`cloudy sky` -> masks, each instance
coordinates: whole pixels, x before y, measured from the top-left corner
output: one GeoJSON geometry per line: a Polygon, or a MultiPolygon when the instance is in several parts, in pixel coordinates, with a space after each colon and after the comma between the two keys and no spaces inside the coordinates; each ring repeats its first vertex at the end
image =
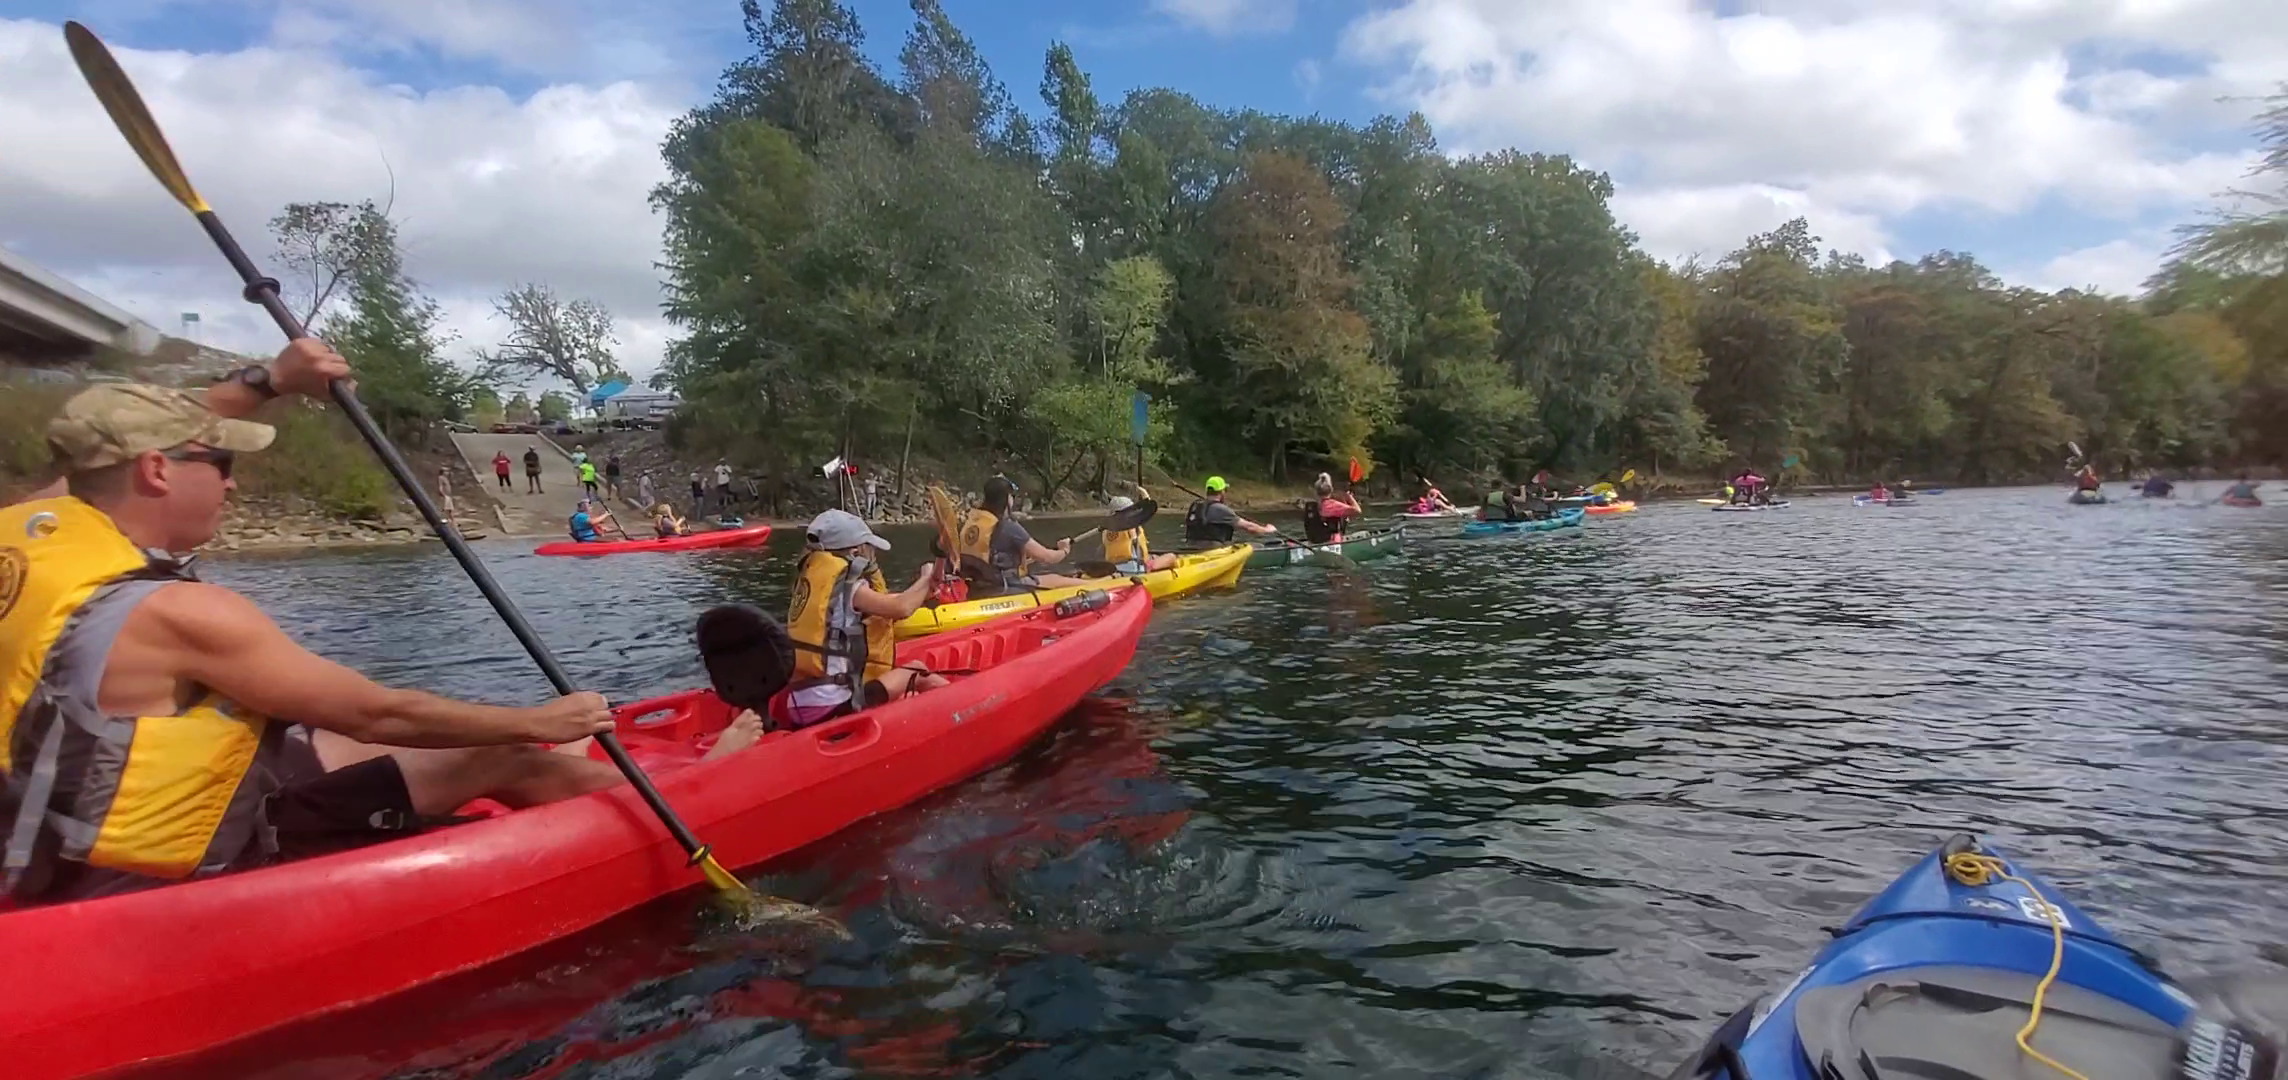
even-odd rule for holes
{"type": "MultiPolygon", "coordinates": [[[[1880,259],[1964,249],[2020,283],[2135,291],[2170,236],[2250,165],[2249,99],[2288,81],[2288,4],[2278,0],[943,0],[1029,108],[1047,43],[1068,41],[1108,102],[1132,87],[1172,86],[1214,104],[1357,119],[1418,108],[1453,152],[1515,147],[1568,153],[1616,177],[1618,214],[1658,256],[1717,258],[1749,234],[1803,214],[1829,245],[1880,259]]],[[[620,319],[623,355],[639,375],[652,368],[672,331],[657,317],[659,229],[644,196],[663,175],[656,149],[664,131],[746,47],[735,0],[14,0],[0,19],[0,242],[172,332],[184,311],[200,312],[209,343],[263,352],[273,339],[194,225],[153,183],[103,117],[63,50],[60,21],[76,17],[104,36],[139,85],[202,193],[259,253],[263,222],[290,200],[384,198],[393,180],[411,272],[443,303],[462,350],[498,339],[487,297],[524,280],[605,302],[620,319]]],[[[904,0],[857,0],[872,54],[891,66],[910,15],[904,0]]]]}

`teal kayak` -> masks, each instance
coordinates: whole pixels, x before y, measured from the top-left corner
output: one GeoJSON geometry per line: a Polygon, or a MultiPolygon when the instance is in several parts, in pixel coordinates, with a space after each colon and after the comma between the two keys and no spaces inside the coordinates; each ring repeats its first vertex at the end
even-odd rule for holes
{"type": "Polygon", "coordinates": [[[1353,562],[1369,561],[1398,552],[1403,547],[1405,526],[1401,525],[1386,530],[1348,535],[1343,540],[1317,544],[1301,542],[1259,543],[1247,564],[1248,569],[1260,571],[1309,562],[1330,560],[1338,556],[1353,562]]]}
{"type": "Polygon", "coordinates": [[[1545,519],[1525,521],[1473,521],[1465,524],[1462,531],[1465,535],[1482,536],[1546,531],[1581,526],[1587,512],[1579,507],[1559,511],[1555,516],[1545,519]]]}

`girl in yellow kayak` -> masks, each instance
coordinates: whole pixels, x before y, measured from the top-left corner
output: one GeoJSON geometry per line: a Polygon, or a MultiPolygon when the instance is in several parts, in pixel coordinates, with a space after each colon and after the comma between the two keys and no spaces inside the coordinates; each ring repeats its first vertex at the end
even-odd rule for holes
{"type": "MultiPolygon", "coordinates": [[[[1118,532],[1107,531],[1102,535],[1106,561],[1112,563],[1116,573],[1126,575],[1171,568],[1177,564],[1174,554],[1151,554],[1144,533],[1144,529],[1140,526],[1134,529],[1118,532]]],[[[1113,496],[1107,506],[1114,514],[1136,505],[1133,500],[1125,496],[1113,496]]]]}

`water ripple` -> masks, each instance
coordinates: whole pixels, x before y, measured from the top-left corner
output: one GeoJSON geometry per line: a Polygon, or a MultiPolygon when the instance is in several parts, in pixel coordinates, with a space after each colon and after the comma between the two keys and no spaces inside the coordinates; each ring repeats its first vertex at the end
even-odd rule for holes
{"type": "MultiPolygon", "coordinates": [[[[305,1043],[269,1044],[261,1075],[413,1075],[443,1077],[635,1076],[1378,1077],[1637,1076],[1672,1065],[1719,1015],[1792,972],[1831,926],[1939,837],[1964,829],[1993,833],[2131,942],[2193,972],[2281,940],[2277,898],[2288,879],[2288,616],[2288,515],[2127,505],[2072,510],[2052,491],[1956,492],[1892,511],[1815,498],[1763,516],[1664,505],[1562,534],[1481,541],[1421,528],[1404,558],[1352,569],[1292,568],[1162,609],[1127,675],[1015,764],[770,867],[772,885],[848,912],[860,939],[804,972],[756,960],[733,941],[690,941],[688,914],[669,902],[398,1006],[501,1016],[487,1038],[373,1034],[381,1018],[338,1020],[305,1043]],[[565,1015],[534,1021],[529,1002],[552,994],[565,1015]]],[[[439,553],[224,561],[212,573],[255,594],[312,646],[385,679],[498,701],[532,701],[546,689],[439,553]]],[[[783,605],[787,555],[546,561],[494,544],[483,550],[576,675],[622,700],[700,681],[687,630],[697,610],[724,599],[783,605]]]]}

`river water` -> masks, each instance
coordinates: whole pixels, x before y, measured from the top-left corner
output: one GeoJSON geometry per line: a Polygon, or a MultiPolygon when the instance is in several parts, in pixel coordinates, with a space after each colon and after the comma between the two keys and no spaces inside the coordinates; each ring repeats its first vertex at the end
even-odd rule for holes
{"type": "MultiPolygon", "coordinates": [[[[1465,541],[1451,523],[1415,530],[1404,556],[1347,570],[1310,566],[1248,576],[1235,591],[1164,603],[1126,675],[1013,764],[762,869],[769,886],[843,914],[859,939],[795,971],[693,929],[693,895],[671,898],[532,955],[176,1069],[259,1076],[582,1077],[1636,1077],[1663,1074],[1734,1007],[1791,974],[1859,902],[1950,832],[1983,831],[2040,870],[2124,938],[2181,971],[2223,969],[2288,935],[2288,513],[2147,503],[2069,509],[2055,488],[1952,492],[1888,511],[1820,497],[1772,513],[1728,515],[1667,503],[1560,534],[1465,541]]],[[[303,642],[386,681],[501,702],[537,701],[546,687],[440,550],[212,561],[207,576],[252,594],[303,642]]],[[[625,701],[703,682],[688,630],[698,610],[729,599],[783,608],[795,537],[759,553],[581,560],[533,558],[511,543],[478,547],[577,679],[625,701]]],[[[893,569],[920,534],[894,530],[893,569]]]]}

